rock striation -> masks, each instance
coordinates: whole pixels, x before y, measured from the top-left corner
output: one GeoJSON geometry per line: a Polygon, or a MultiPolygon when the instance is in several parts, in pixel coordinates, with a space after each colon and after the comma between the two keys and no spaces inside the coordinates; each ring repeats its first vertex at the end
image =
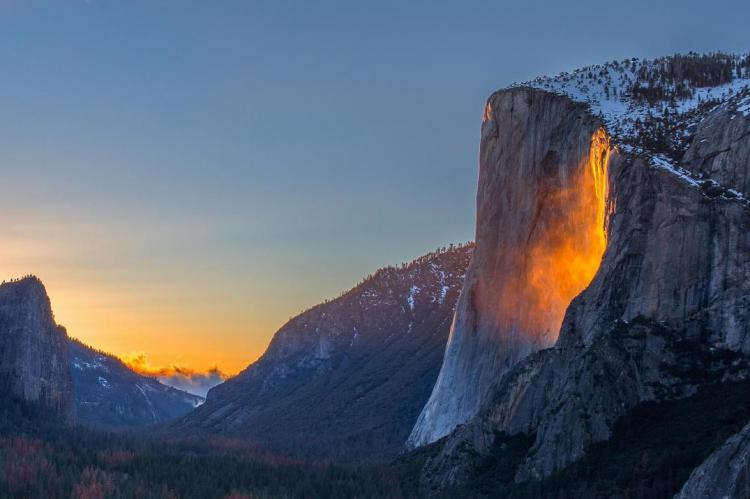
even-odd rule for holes
{"type": "Polygon", "coordinates": [[[0,391],[50,409],[71,423],[75,420],[75,408],[73,386],[68,364],[67,336],[66,331],[55,323],[48,296],[42,282],[33,276],[0,285],[0,391]]]}
{"type": "Polygon", "coordinates": [[[435,441],[475,415],[499,379],[514,365],[529,354],[554,343],[567,305],[589,282],[598,267],[606,241],[604,229],[606,182],[609,146],[600,121],[591,115],[586,106],[541,90],[514,89],[494,94],[487,102],[482,129],[475,254],[465,281],[440,374],[432,393],[407,443],[414,447],[435,441]]]}
{"type": "Polygon", "coordinates": [[[591,68],[553,80],[541,80],[499,91],[490,98],[482,130],[477,226],[477,255],[468,274],[443,366],[431,400],[412,434],[411,445],[429,442],[454,427],[424,466],[420,480],[426,492],[465,482],[499,435],[531,435],[533,443],[515,470],[515,481],[546,478],[582,457],[591,444],[608,439],[614,421],[641,402],[691,396],[702,385],[747,378],[750,347],[750,203],[746,200],[749,138],[747,131],[748,95],[745,59],[727,58],[731,70],[712,83],[717,100],[690,99],[709,92],[697,83],[693,93],[673,84],[645,95],[671,95],[671,105],[630,100],[646,88],[639,75],[649,78],[652,86],[689,66],[702,75],[712,74],[714,59],[693,58],[621,64],[617,71],[630,72],[627,88],[605,88],[613,67],[591,68]],[[509,192],[524,191],[529,178],[551,150],[561,155],[549,170],[553,178],[574,167],[585,154],[586,141],[601,125],[611,145],[606,171],[606,249],[591,283],[569,303],[556,341],[509,342],[502,328],[476,328],[477,318],[495,312],[494,303],[472,300],[472,291],[484,277],[496,290],[504,286],[482,249],[531,232],[525,223],[512,224],[484,204],[533,212],[533,204],[508,203],[509,192]],[[644,107],[660,105],[658,124],[644,121],[644,107]],[[601,96],[621,95],[618,108],[601,96]]]}

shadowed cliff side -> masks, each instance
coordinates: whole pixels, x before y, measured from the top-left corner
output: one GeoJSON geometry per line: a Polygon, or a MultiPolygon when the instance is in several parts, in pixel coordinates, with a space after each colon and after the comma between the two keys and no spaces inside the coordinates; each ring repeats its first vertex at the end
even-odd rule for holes
{"type": "Polygon", "coordinates": [[[68,364],[67,334],[64,329],[55,323],[48,296],[42,283],[36,277],[28,277],[0,285],[0,389],[18,397],[25,401],[39,404],[59,414],[68,422],[75,421],[75,406],[73,386],[68,364]]]}

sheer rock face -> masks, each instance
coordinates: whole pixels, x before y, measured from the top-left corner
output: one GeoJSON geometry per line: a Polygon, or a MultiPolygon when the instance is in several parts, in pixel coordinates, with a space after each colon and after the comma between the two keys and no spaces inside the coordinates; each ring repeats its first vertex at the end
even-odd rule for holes
{"type": "Polygon", "coordinates": [[[738,433],[730,438],[718,449],[707,458],[699,467],[695,469],[675,499],[744,499],[750,496],[750,423],[738,433]]]}
{"type": "Polygon", "coordinates": [[[382,269],[336,299],[316,306],[293,318],[276,333],[264,355],[237,376],[210,390],[206,403],[173,424],[172,431],[198,433],[251,440],[269,450],[298,457],[344,460],[348,462],[393,457],[400,451],[436,379],[456,304],[472,251],[471,245],[425,256],[403,267],[382,269]]]}
{"type": "MultiPolygon", "coordinates": [[[[531,353],[554,344],[566,302],[552,320],[536,321],[544,312],[533,308],[534,297],[525,295],[523,283],[534,252],[534,246],[558,221],[567,204],[576,200],[562,194],[574,189],[581,170],[588,162],[593,134],[602,124],[587,111],[586,106],[541,90],[516,88],[495,93],[488,101],[482,127],[479,186],[477,198],[476,250],[465,280],[440,373],[432,394],[410,436],[408,446],[415,447],[436,441],[475,415],[499,379],[516,363],[531,353]]],[[[569,221],[564,229],[571,233],[577,229],[575,221],[569,221]]]]}
{"type": "Polygon", "coordinates": [[[0,285],[0,388],[27,401],[37,403],[52,409],[70,422],[74,421],[75,409],[73,388],[68,362],[67,334],[64,329],[55,323],[49,299],[41,282],[35,278],[25,278],[17,281],[0,285]]]}
{"type": "MultiPolygon", "coordinates": [[[[472,467],[491,447],[496,432],[535,434],[535,442],[516,471],[516,481],[546,477],[581,457],[590,444],[609,438],[613,421],[640,402],[692,395],[701,384],[746,377],[750,340],[750,203],[726,189],[747,189],[741,172],[747,171],[747,152],[750,136],[736,131],[738,117],[731,107],[723,107],[706,118],[712,126],[702,122],[680,166],[686,171],[717,172],[712,182],[695,181],[675,167],[655,161],[647,155],[634,156],[615,151],[609,163],[609,198],[608,245],[600,267],[590,286],[569,304],[556,346],[531,355],[507,372],[500,368],[495,375],[499,381],[476,417],[446,438],[438,454],[425,464],[421,482],[427,490],[461,482],[471,476],[472,467]],[[701,141],[709,135],[723,141],[725,151],[708,159],[710,147],[701,141]]],[[[530,122],[548,122],[546,113],[536,112],[530,122]]]]}
{"type": "Polygon", "coordinates": [[[708,114],[699,124],[695,137],[682,162],[692,173],[709,177],[725,187],[733,189],[750,198],[750,131],[750,95],[743,97],[739,96],[727,102],[708,114]]]}

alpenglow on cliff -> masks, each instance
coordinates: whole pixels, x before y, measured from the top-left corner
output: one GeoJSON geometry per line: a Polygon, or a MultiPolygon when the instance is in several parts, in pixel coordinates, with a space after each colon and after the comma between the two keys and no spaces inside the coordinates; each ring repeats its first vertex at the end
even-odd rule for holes
{"type": "Polygon", "coordinates": [[[517,482],[545,478],[583,457],[592,444],[609,438],[615,420],[640,403],[690,397],[706,384],[746,379],[750,339],[750,201],[750,55],[691,54],[647,61],[634,59],[600,65],[516,85],[496,92],[488,99],[482,125],[475,253],[463,287],[439,377],[407,443],[414,448],[447,436],[422,470],[422,486],[428,489],[464,483],[493,448],[499,435],[527,435],[532,440],[512,474],[517,482]]]}

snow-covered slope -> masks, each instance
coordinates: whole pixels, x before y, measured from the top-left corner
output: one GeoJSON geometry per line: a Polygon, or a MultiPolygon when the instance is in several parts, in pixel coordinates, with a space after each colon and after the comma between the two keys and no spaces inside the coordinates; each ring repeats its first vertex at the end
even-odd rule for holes
{"type": "Polygon", "coordinates": [[[529,86],[568,96],[575,101],[588,104],[593,114],[602,118],[610,134],[620,143],[635,149],[650,149],[643,135],[652,127],[675,127],[680,134],[671,138],[673,147],[686,147],[686,140],[697,123],[706,113],[732,97],[745,95],[737,109],[745,114],[750,113],[750,54],[739,55],[729,54],[701,55],[689,54],[649,60],[636,58],[585,67],[569,73],[541,77],[513,86],[529,86]]]}
{"type": "Polygon", "coordinates": [[[601,118],[617,146],[628,153],[649,155],[653,166],[667,170],[697,187],[704,186],[723,189],[722,195],[728,198],[747,198],[741,192],[697,172],[690,172],[679,165],[701,121],[720,107],[734,115],[750,116],[750,54],[710,54],[700,55],[691,53],[649,60],[636,58],[585,67],[569,73],[565,72],[555,76],[546,76],[512,86],[536,88],[567,96],[575,101],[587,104],[593,114],[601,118]]]}
{"type": "Polygon", "coordinates": [[[70,368],[74,386],[78,420],[83,424],[100,427],[132,427],[158,423],[181,416],[203,403],[204,398],[164,385],[155,379],[138,374],[127,367],[117,358],[95,350],[74,339],[69,339],[70,368]]]}
{"type": "Polygon", "coordinates": [[[473,244],[428,254],[406,265],[382,268],[336,299],[317,305],[293,318],[276,333],[264,355],[240,374],[210,390],[206,403],[175,423],[174,430],[180,434],[202,432],[254,440],[272,450],[300,457],[351,460],[391,457],[398,453],[428,396],[437,376],[456,302],[472,252],[473,244]]]}

